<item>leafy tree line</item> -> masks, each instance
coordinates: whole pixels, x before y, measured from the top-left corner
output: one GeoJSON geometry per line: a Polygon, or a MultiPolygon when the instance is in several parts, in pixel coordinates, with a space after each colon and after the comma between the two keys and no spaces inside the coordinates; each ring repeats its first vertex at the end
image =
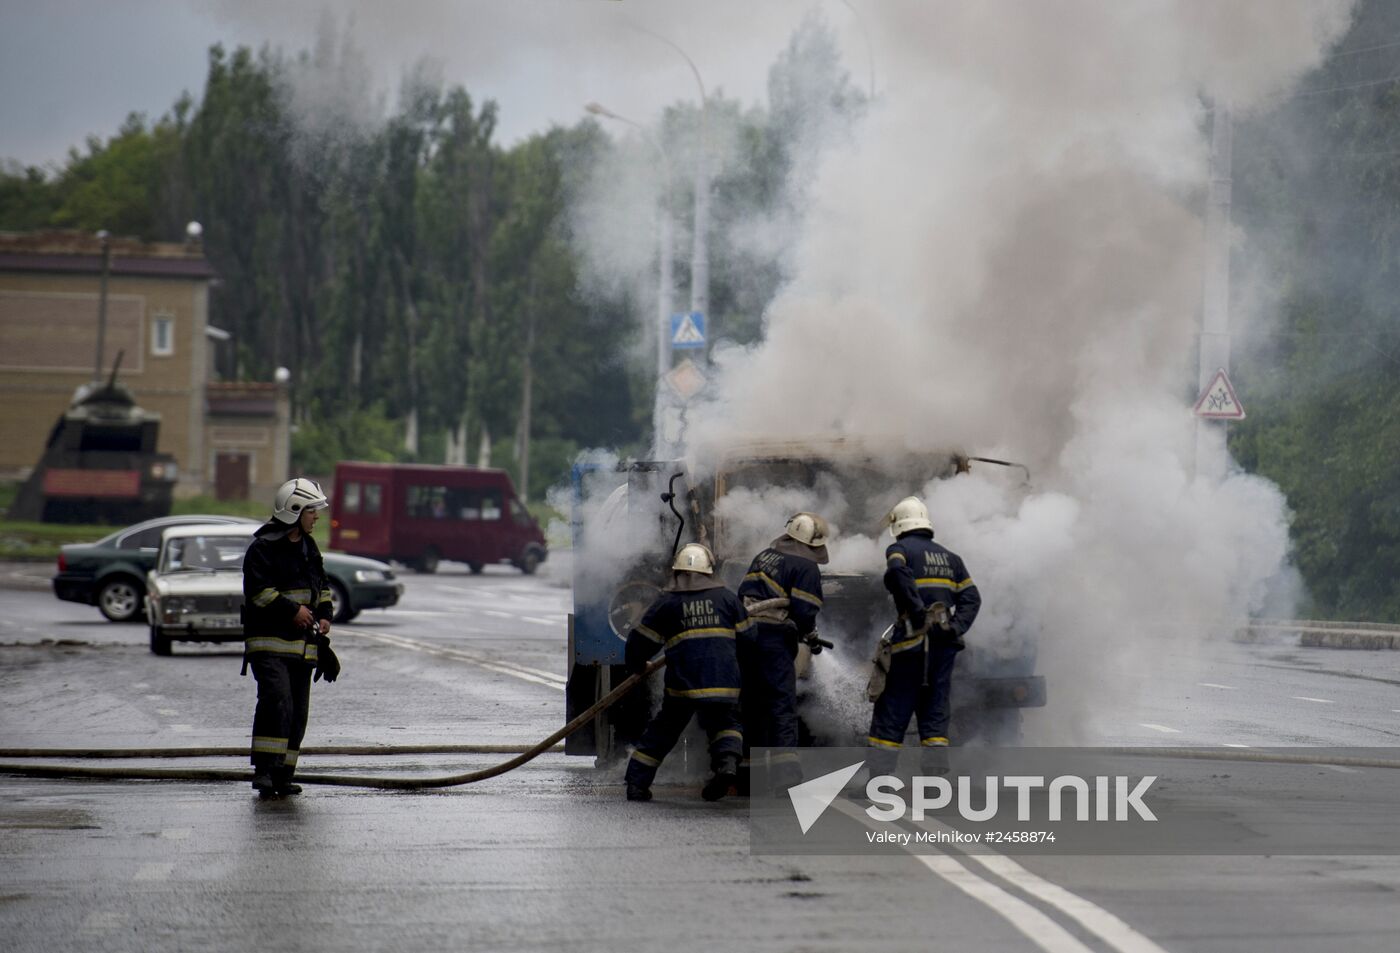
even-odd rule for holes
{"type": "MultiPolygon", "coordinates": [[[[184,96],[155,123],[135,114],[106,142],[94,136],[58,170],[0,168],[0,229],[63,227],[178,241],[190,219],[203,223],[205,251],[220,278],[211,292],[210,322],[230,332],[234,345],[225,377],[267,380],[279,365],[291,370],[295,413],[294,466],[327,474],[338,459],[487,462],[526,472],[531,499],[561,479],[577,449],[594,445],[643,452],[649,440],[655,348],[643,340],[638,317],[656,315],[655,206],[660,200],[677,220],[675,307],[683,310],[693,198],[692,159],[702,137],[696,104],[668,108],[656,134],[678,168],[628,219],[626,240],[646,251],[639,266],[600,288],[581,280],[588,234],[572,213],[601,191],[648,146],[636,136],[614,139],[594,119],[548,130],[507,148],[496,143],[497,106],[416,72],[405,81],[398,105],[366,120],[374,94],[352,46],[324,36],[313,50],[291,57],[269,50],[211,48],[202,96],[184,96]]],[[[839,66],[834,40],[820,20],[805,23],[773,69],[773,109],[746,109],[721,95],[710,97],[704,117],[712,152],[711,326],[744,343],[758,336],[760,315],[782,279],[779,251],[758,253],[725,236],[761,216],[791,213],[794,199],[785,186],[803,135],[803,103],[853,118],[861,103],[839,66]]]]}
{"type": "Polygon", "coordinates": [[[1231,448],[1244,466],[1279,483],[1289,500],[1297,563],[1312,598],[1305,610],[1323,617],[1400,622],[1400,256],[1400,82],[1395,81],[1394,54],[1400,39],[1400,7],[1382,0],[1366,0],[1358,6],[1352,28],[1323,65],[1300,83],[1297,91],[1236,125],[1234,175],[1235,216],[1269,265],[1255,269],[1244,250],[1237,257],[1237,269],[1249,277],[1248,293],[1265,295],[1266,321],[1239,340],[1234,375],[1250,417],[1232,428],[1231,448]]]}

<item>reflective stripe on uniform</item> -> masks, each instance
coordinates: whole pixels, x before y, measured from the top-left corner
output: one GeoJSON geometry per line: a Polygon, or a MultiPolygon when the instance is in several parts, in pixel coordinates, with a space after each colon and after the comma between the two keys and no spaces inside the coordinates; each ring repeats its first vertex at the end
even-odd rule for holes
{"type": "Polygon", "coordinates": [[[813,605],[820,609],[823,605],[823,600],[815,595],[806,592],[798,588],[794,587],[791,592],[791,597],[798,599],[813,605]]]}
{"type": "Polygon", "coordinates": [[[751,618],[745,618],[745,619],[737,623],[734,628],[736,633],[744,633],[750,630],[756,622],[751,618]]]}
{"type": "Polygon", "coordinates": [[[651,767],[656,767],[660,765],[660,760],[645,754],[638,749],[634,749],[631,753],[631,757],[644,765],[651,767]]]}
{"type": "Polygon", "coordinates": [[[283,590],[281,594],[298,605],[310,606],[312,597],[312,590],[308,588],[300,588],[296,589],[283,590]]]}
{"type": "MultiPolygon", "coordinates": [[[[268,636],[258,636],[245,638],[245,647],[248,652],[266,652],[282,655],[291,655],[299,657],[307,656],[308,642],[304,639],[285,639],[268,636]]],[[[311,642],[310,648],[315,650],[315,644],[311,642]]]]}
{"type": "Polygon", "coordinates": [[[635,631],[647,638],[659,644],[664,642],[663,638],[653,630],[643,625],[639,624],[635,626],[635,631]]]}
{"type": "Polygon", "coordinates": [[[938,736],[933,736],[921,740],[921,745],[927,747],[947,747],[949,743],[948,737],[938,736]]]}
{"type": "Polygon", "coordinates": [[[955,591],[960,591],[973,585],[973,581],[969,578],[959,582],[955,582],[951,579],[942,577],[929,577],[916,580],[916,584],[920,587],[931,587],[946,588],[955,591]]]}
{"type": "Polygon", "coordinates": [[[716,740],[727,737],[732,737],[741,741],[743,736],[740,731],[732,729],[724,729],[716,734],[716,740]]]}
{"type": "Polygon", "coordinates": [[[741,690],[737,688],[702,688],[686,690],[667,688],[666,694],[673,697],[696,699],[717,698],[727,698],[738,699],[741,690]]]}
{"type": "Polygon", "coordinates": [[[260,608],[265,608],[275,600],[279,594],[275,588],[265,588],[252,597],[252,601],[254,605],[260,608]]]}
{"type": "Polygon", "coordinates": [[[288,767],[293,767],[296,765],[299,755],[299,750],[295,749],[288,749],[284,761],[284,765],[288,767]]]}
{"type": "Polygon", "coordinates": [[[779,597],[783,597],[788,595],[779,584],[765,573],[761,571],[749,572],[744,578],[744,581],[760,581],[764,583],[779,597]]]}
{"type": "Polygon", "coordinates": [[[867,739],[868,744],[873,747],[879,747],[893,749],[900,749],[902,746],[900,742],[890,741],[872,736],[868,736],[867,739]]]}
{"type": "Polygon", "coordinates": [[[902,553],[897,552],[888,554],[886,561],[891,563],[897,560],[902,563],[907,562],[905,557],[902,553]]]}
{"type": "Polygon", "coordinates": [[[288,751],[289,739],[263,736],[252,736],[252,752],[259,753],[285,755],[288,751]]]}
{"type": "Polygon", "coordinates": [[[321,590],[319,602],[325,604],[329,604],[333,602],[333,598],[331,590],[329,588],[321,590]]]}
{"type": "Polygon", "coordinates": [[[735,629],[727,627],[709,627],[711,628],[687,629],[670,639],[664,644],[668,648],[682,641],[700,638],[716,638],[735,639],[735,629]]]}

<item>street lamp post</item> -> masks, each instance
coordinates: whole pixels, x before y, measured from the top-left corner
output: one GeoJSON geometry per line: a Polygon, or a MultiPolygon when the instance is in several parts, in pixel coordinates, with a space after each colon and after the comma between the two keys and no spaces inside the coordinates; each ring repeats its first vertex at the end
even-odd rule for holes
{"type": "Polygon", "coordinates": [[[97,232],[96,237],[100,240],[101,254],[101,263],[97,336],[94,380],[100,381],[104,373],[104,354],[109,273],[110,269],[110,233],[104,229],[97,232]]]}
{"type": "Polygon", "coordinates": [[[691,278],[691,311],[708,317],[709,262],[708,257],[709,180],[708,165],[708,99],[703,80],[697,66],[681,47],[666,37],[637,26],[638,30],[669,46],[685,60],[696,81],[700,98],[700,147],[696,156],[695,179],[695,190],[691,278]]]}
{"type": "Polygon", "coordinates": [[[618,114],[595,102],[590,102],[583,107],[588,113],[620,122],[637,129],[661,159],[663,174],[663,194],[658,204],[658,253],[659,265],[657,315],[657,377],[654,410],[655,445],[659,453],[662,446],[663,408],[662,394],[663,378],[671,369],[672,355],[669,324],[673,306],[673,249],[672,222],[668,201],[671,190],[671,166],[668,154],[658,139],[639,123],[618,114]]]}

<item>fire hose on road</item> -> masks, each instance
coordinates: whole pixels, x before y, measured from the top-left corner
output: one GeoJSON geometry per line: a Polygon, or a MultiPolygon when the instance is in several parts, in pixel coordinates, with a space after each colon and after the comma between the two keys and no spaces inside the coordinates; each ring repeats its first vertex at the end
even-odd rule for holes
{"type": "MultiPolygon", "coordinates": [[[[466,773],[439,777],[407,778],[297,773],[296,780],[300,783],[393,790],[417,790],[465,785],[499,776],[525,764],[549,750],[636,688],[642,681],[665,665],[665,656],[654,660],[642,672],[633,674],[565,725],[537,744],[496,765],[466,773]]],[[[203,781],[251,782],[253,772],[214,769],[112,768],[65,765],[28,765],[0,763],[0,774],[67,779],[203,781]]],[[[4,751],[7,757],[183,757],[210,754],[247,754],[247,749],[210,748],[206,749],[99,749],[95,751],[60,751],[23,749],[4,751]],[[171,750],[199,753],[171,755],[171,750]]],[[[515,749],[507,746],[483,746],[451,748],[500,754],[515,749]]],[[[320,753],[380,753],[372,748],[356,749],[322,749],[320,753]]],[[[413,752],[449,750],[430,746],[414,746],[413,752]]]]}

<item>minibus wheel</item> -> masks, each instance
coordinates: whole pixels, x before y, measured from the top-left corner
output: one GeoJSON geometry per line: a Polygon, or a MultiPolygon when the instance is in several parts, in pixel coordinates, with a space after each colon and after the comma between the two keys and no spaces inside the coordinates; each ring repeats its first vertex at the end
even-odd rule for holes
{"type": "Polygon", "coordinates": [[[440,555],[438,551],[435,547],[429,546],[423,553],[417,562],[416,567],[417,572],[428,574],[432,574],[436,572],[438,568],[440,560],[440,555]]]}

